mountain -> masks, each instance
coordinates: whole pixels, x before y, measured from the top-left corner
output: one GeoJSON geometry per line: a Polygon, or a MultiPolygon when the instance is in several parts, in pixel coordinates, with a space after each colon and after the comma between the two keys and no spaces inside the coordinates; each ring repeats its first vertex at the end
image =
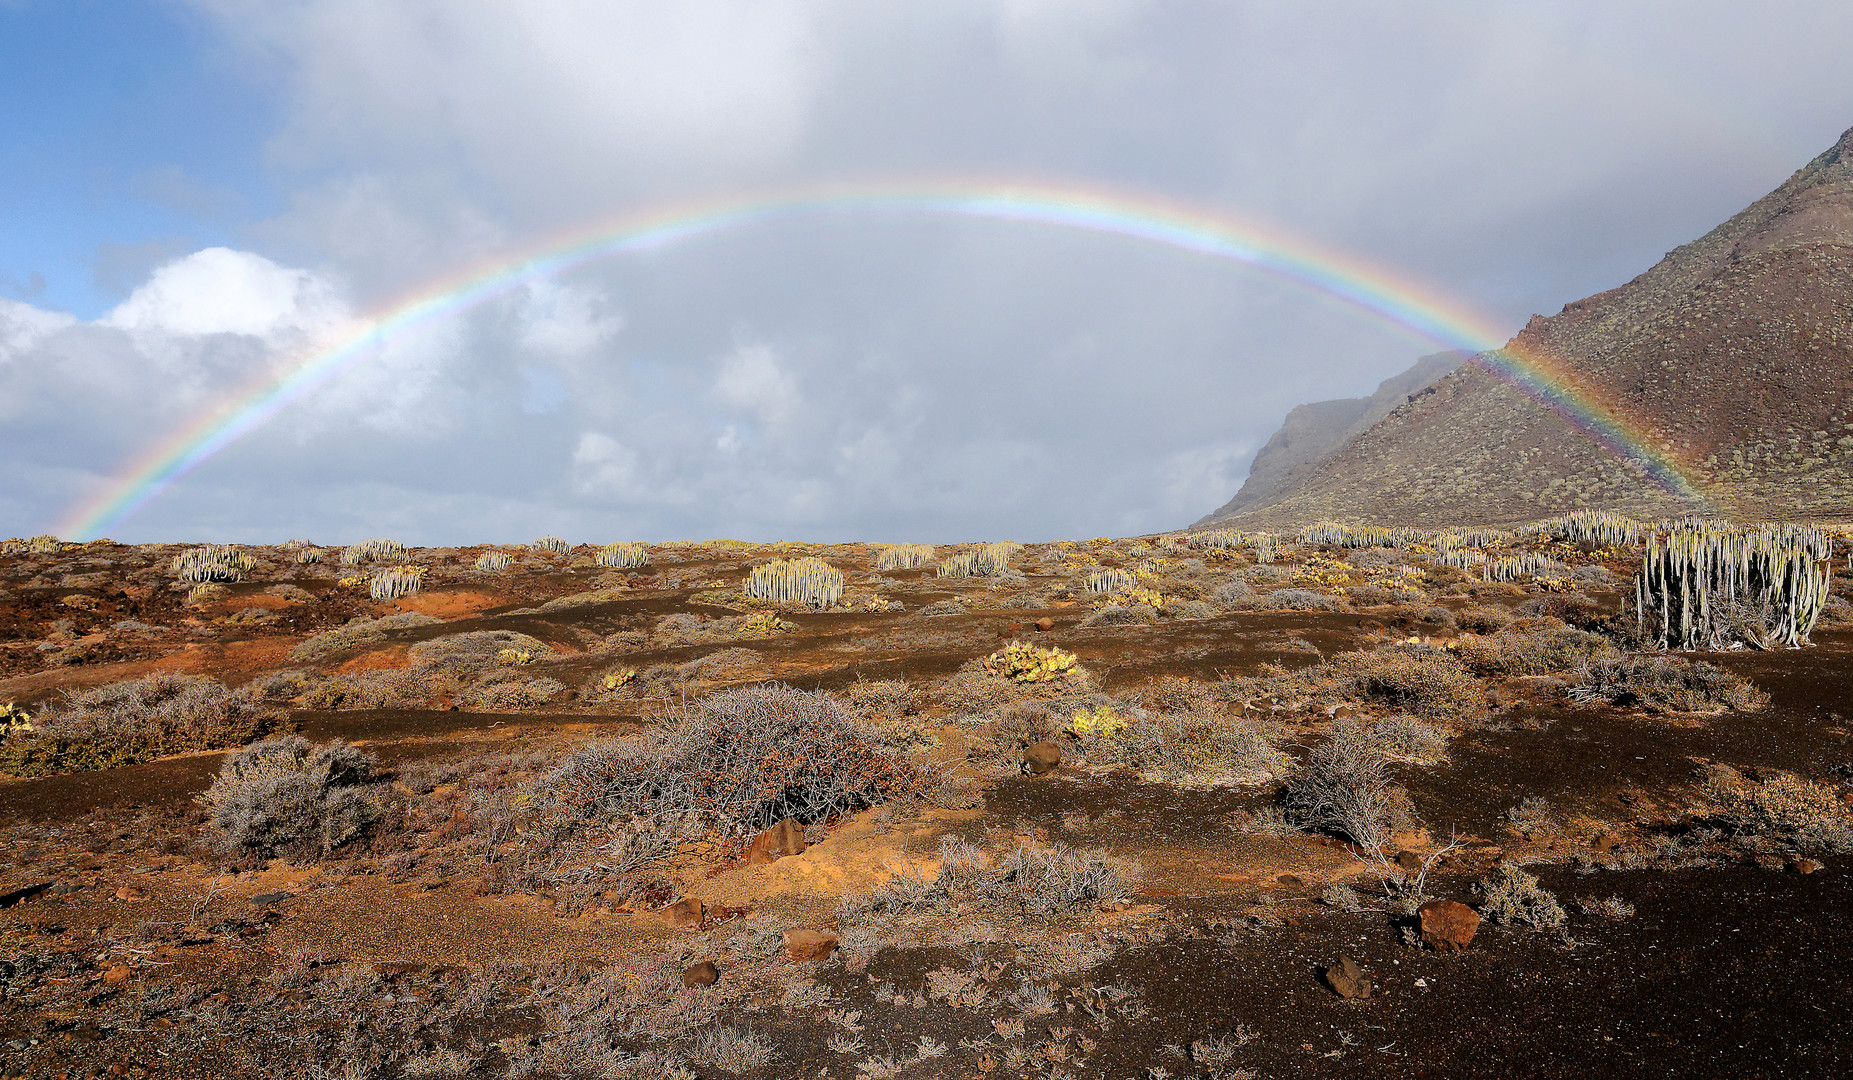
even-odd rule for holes
{"type": "Polygon", "coordinates": [[[1245,483],[1230,501],[1198,522],[1199,526],[1267,503],[1300,487],[1312,471],[1415,394],[1459,366],[1470,355],[1463,352],[1445,352],[1422,357],[1411,368],[1381,383],[1370,397],[1334,399],[1297,406],[1289,412],[1282,426],[1256,454],[1245,483]]]}
{"type": "Polygon", "coordinates": [[[1571,304],[1552,317],[1533,317],[1507,347],[1515,355],[1543,358],[1577,397],[1600,403],[1642,444],[1675,460],[1699,497],[1682,494],[1501,380],[1481,356],[1461,366],[1266,497],[1210,515],[1218,524],[1277,527],[1327,518],[1417,526],[1515,522],[1582,508],[1610,509],[1643,517],[1701,511],[1740,519],[1853,519],[1853,134],[1852,130],[1773,192],[1623,286],[1571,304]]]}

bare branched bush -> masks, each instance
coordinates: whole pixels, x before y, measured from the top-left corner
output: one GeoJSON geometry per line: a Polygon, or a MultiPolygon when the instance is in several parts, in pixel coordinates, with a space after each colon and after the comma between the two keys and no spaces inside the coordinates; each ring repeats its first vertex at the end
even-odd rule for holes
{"type": "Polygon", "coordinates": [[[294,648],[290,658],[299,662],[314,662],[341,652],[367,647],[385,641],[387,632],[413,627],[438,624],[442,619],[417,613],[402,613],[378,619],[358,617],[335,629],[312,636],[294,648]]]}
{"type": "Polygon", "coordinates": [[[827,821],[923,789],[930,779],[924,771],[880,750],[872,733],[833,697],[774,684],[717,693],[686,707],[660,744],[598,743],[573,755],[548,778],[544,791],[558,812],[580,818],[604,819],[638,813],[675,816],[700,815],[719,831],[734,833],[761,830],[787,817],[806,823],[827,821]]]}
{"type": "Polygon", "coordinates": [[[924,912],[947,914],[978,911],[1025,916],[1048,917],[1083,906],[1114,902],[1128,896],[1143,873],[1136,862],[1110,857],[1102,851],[1079,850],[1059,843],[1032,843],[1019,846],[993,865],[980,849],[956,836],[942,838],[938,874],[928,881],[915,866],[901,867],[886,885],[865,896],[845,896],[838,913],[845,925],[864,923],[873,915],[924,912]]]}
{"type": "Polygon", "coordinates": [[[210,814],[209,833],[212,847],[225,857],[249,862],[279,856],[301,862],[323,857],[359,837],[378,815],[378,803],[368,797],[367,786],[373,778],[376,761],[372,756],[338,741],[318,747],[297,736],[287,736],[253,745],[229,756],[201,800],[210,814]]]}
{"type": "Polygon", "coordinates": [[[1483,713],[1485,705],[1485,689],[1458,659],[1444,650],[1425,646],[1406,645],[1369,652],[1350,652],[1337,655],[1326,666],[1338,679],[1340,690],[1355,698],[1381,702],[1426,719],[1459,720],[1483,713]]]}
{"type": "Polygon", "coordinates": [[[1607,640],[1596,634],[1570,628],[1554,620],[1524,620],[1487,637],[1464,636],[1457,641],[1456,654],[1474,672],[1484,675],[1530,676],[1577,670],[1592,663],[1619,658],[1619,654],[1607,640]]]}
{"type": "Polygon", "coordinates": [[[34,714],[30,729],[12,733],[0,745],[0,770],[18,775],[37,775],[111,768],[169,754],[242,745],[277,729],[282,717],[255,690],[229,688],[206,676],[161,673],[66,694],[61,704],[34,714]]]}
{"type": "Polygon", "coordinates": [[[1242,784],[1265,783],[1287,773],[1292,759],[1277,746],[1283,733],[1255,723],[1222,717],[1184,714],[1156,716],[1132,720],[1112,733],[1087,733],[1077,736],[1086,757],[1122,764],[1171,782],[1205,781],[1242,784]]]}
{"type": "Polygon", "coordinates": [[[1289,818],[1301,827],[1336,832],[1369,851],[1381,851],[1396,833],[1412,828],[1416,821],[1413,805],[1406,791],[1393,781],[1389,759],[1372,742],[1367,730],[1358,726],[1340,726],[1326,741],[1311,749],[1299,770],[1288,780],[1283,795],[1283,806],[1289,818]]]}

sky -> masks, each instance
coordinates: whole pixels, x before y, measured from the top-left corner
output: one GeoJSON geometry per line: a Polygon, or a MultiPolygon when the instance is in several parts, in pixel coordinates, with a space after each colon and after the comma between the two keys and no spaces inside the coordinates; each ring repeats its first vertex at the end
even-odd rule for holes
{"type": "Polygon", "coordinates": [[[512,266],[609,222],[791,190],[1054,188],[1169,205],[1197,218],[1244,222],[1468,311],[1501,334],[1632,277],[1775,187],[1853,124],[1840,46],[1853,38],[1853,6],[1822,2],[1241,2],[1237,0],[677,0],[398,0],[0,0],[0,534],[260,543],[390,536],[410,544],[708,538],[937,542],[1130,535],[1184,526],[1232,496],[1257,449],[1295,403],[1361,394],[1447,343],[1257,268],[1127,238],[1041,224],[906,211],[765,216],[532,275],[400,326],[389,317],[472,268],[512,266]],[[349,363],[245,423],[160,487],[135,483],[139,470],[356,333],[368,343],[349,363]]]}

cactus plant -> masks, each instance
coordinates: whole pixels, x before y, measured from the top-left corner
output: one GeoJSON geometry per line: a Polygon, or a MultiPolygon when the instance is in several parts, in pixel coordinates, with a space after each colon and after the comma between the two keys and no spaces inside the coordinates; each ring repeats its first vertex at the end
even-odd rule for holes
{"type": "Polygon", "coordinates": [[[935,548],[931,545],[909,544],[895,544],[878,547],[874,565],[874,570],[881,571],[904,569],[917,569],[935,557],[935,548]]]}
{"type": "Polygon", "coordinates": [[[815,556],[791,560],[778,560],[753,568],[744,581],[743,592],[747,597],[773,601],[798,601],[815,608],[829,608],[841,598],[844,582],[842,573],[815,556]]]}
{"type": "Polygon", "coordinates": [[[1084,587],[1088,592],[1110,594],[1131,588],[1136,582],[1133,575],[1123,570],[1112,568],[1103,568],[1092,573],[1087,577],[1084,587]]]}
{"type": "Polygon", "coordinates": [[[1633,604],[1641,631],[1662,648],[1689,650],[1728,648],[1741,643],[1760,648],[1804,645],[1825,605],[1831,582],[1832,538],[1822,530],[1800,525],[1767,526],[1749,530],[1707,522],[1683,521],[1650,536],[1634,586],[1633,604]]]}
{"type": "Polygon", "coordinates": [[[618,568],[635,568],[644,566],[650,561],[646,544],[635,542],[617,542],[602,546],[595,556],[595,565],[618,568]]]}
{"type": "Polygon", "coordinates": [[[943,578],[962,578],[994,575],[1007,568],[1009,560],[1021,546],[1013,542],[1002,542],[983,545],[971,551],[940,560],[936,576],[943,578]]]}
{"type": "Polygon", "coordinates": [[[543,550],[561,554],[567,554],[571,552],[573,546],[558,536],[546,535],[535,540],[530,546],[535,550],[543,550]]]}
{"type": "Polygon", "coordinates": [[[173,566],[178,580],[186,582],[237,582],[247,572],[255,568],[255,559],[232,545],[208,545],[184,552],[175,558],[173,566]]]}
{"type": "Polygon", "coordinates": [[[341,565],[358,566],[370,561],[377,561],[389,556],[401,556],[407,551],[404,545],[395,540],[380,538],[372,538],[343,549],[340,559],[341,565]]]}
{"type": "Polygon", "coordinates": [[[512,563],[513,557],[505,552],[487,552],[479,556],[475,561],[475,569],[482,571],[499,571],[507,569],[512,563]]]}
{"type": "Polygon", "coordinates": [[[380,571],[371,578],[370,595],[374,600],[391,600],[420,591],[426,568],[418,566],[397,566],[380,571]]]}

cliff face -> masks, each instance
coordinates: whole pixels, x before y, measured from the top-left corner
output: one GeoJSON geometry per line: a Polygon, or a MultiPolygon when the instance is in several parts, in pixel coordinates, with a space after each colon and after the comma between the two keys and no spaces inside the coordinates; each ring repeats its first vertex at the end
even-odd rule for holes
{"type": "Polygon", "coordinates": [[[1439,380],[1430,392],[1404,403],[1267,499],[1216,512],[1211,519],[1238,525],[1287,525],[1325,518],[1417,525],[1514,522],[1581,508],[1605,508],[1647,517],[1698,510],[1744,519],[1853,518],[1853,130],[1773,192],[1690,245],[1684,245],[1628,284],[1569,305],[1555,317],[1534,317],[1510,344],[1517,353],[1552,357],[1579,394],[1604,404],[1649,444],[1675,458],[1704,498],[1695,502],[1671,494],[1636,467],[1471,362],[1439,380]]]}
{"type": "Polygon", "coordinates": [[[1297,406],[1289,412],[1282,426],[1258,452],[1243,486],[1229,502],[1200,521],[1198,525],[1267,504],[1298,490],[1315,469],[1409,398],[1466,361],[1466,353],[1450,352],[1421,357],[1412,368],[1382,382],[1372,396],[1329,400],[1297,406]]]}

